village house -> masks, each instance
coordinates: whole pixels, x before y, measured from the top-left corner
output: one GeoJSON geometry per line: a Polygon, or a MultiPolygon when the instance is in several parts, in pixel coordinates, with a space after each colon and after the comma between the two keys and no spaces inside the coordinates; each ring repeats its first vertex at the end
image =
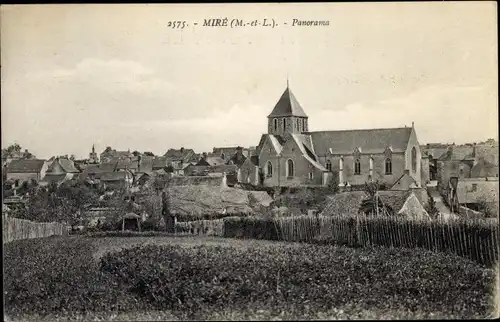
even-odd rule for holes
{"type": "Polygon", "coordinates": [[[197,166],[216,166],[223,165],[227,162],[219,156],[218,155],[203,153],[202,158],[194,165],[197,166]]]}
{"type": "Polygon", "coordinates": [[[125,159],[132,159],[133,155],[130,151],[131,150],[125,151],[118,151],[109,147],[107,147],[100,156],[100,159],[102,163],[108,162],[114,159],[124,160],[125,159]]]}
{"type": "Polygon", "coordinates": [[[226,162],[233,161],[233,164],[236,158],[240,164],[240,166],[249,155],[249,149],[245,149],[242,147],[238,146],[236,147],[214,147],[213,150],[212,155],[216,155],[218,156],[226,162]],[[235,156],[238,155],[237,159],[235,156]]]}
{"type": "Polygon", "coordinates": [[[166,159],[167,165],[170,165],[174,167],[178,168],[183,164],[192,162],[197,161],[195,152],[191,149],[186,149],[183,147],[179,148],[181,149],[170,149],[163,155],[166,159]]]}
{"type": "Polygon", "coordinates": [[[89,164],[79,175],[79,180],[86,183],[91,186],[97,186],[100,182],[99,180],[101,175],[103,171],[99,166],[98,164],[89,164]]]}
{"type": "Polygon", "coordinates": [[[39,183],[45,175],[48,167],[48,164],[46,160],[37,159],[33,160],[25,159],[17,159],[15,160],[11,160],[7,165],[5,170],[6,172],[6,181],[12,182],[12,185],[18,187],[24,182],[29,182],[33,180],[39,183]]]}
{"type": "MultiPolygon", "coordinates": [[[[478,144],[474,143],[472,144],[457,145],[431,144],[425,146],[423,152],[428,158],[430,176],[430,180],[436,180],[440,190],[446,190],[451,177],[458,177],[459,179],[479,177],[477,167],[473,174],[473,168],[480,164],[484,164],[489,168],[488,172],[498,172],[498,144],[490,143],[482,143],[478,144]]],[[[485,166],[478,166],[482,168],[485,166]]]]}
{"type": "Polygon", "coordinates": [[[10,153],[2,149],[2,165],[5,166],[14,160],[19,160],[23,159],[28,160],[36,160],[36,157],[32,154],[26,149],[24,150],[26,151],[14,151],[10,152],[10,153]]]}
{"type": "Polygon", "coordinates": [[[163,169],[165,169],[167,166],[167,158],[165,157],[155,157],[153,161],[152,168],[153,171],[157,171],[163,169]]]}
{"type": "Polygon", "coordinates": [[[340,186],[359,186],[370,180],[377,180],[388,185],[393,185],[406,171],[415,181],[417,186],[422,186],[421,171],[421,152],[414,126],[399,128],[310,132],[308,124],[308,117],[288,86],[268,117],[268,134],[263,134],[257,148],[259,167],[264,173],[264,186],[291,186],[306,185],[315,186],[326,185],[333,181],[337,181],[340,186]]]}
{"type": "Polygon", "coordinates": [[[483,211],[484,206],[492,208],[498,217],[499,184],[499,177],[465,178],[460,179],[456,177],[451,177],[448,188],[446,191],[446,198],[452,212],[456,213],[460,213],[461,208],[464,207],[475,210],[479,210],[483,211]]]}
{"type": "Polygon", "coordinates": [[[66,181],[73,179],[73,177],[77,176],[80,172],[75,166],[72,160],[65,158],[60,157],[56,157],[53,161],[51,161],[42,180],[41,184],[46,185],[52,183],[60,184],[66,181]]]}
{"type": "Polygon", "coordinates": [[[237,182],[250,184],[255,186],[260,185],[259,169],[259,165],[258,156],[254,155],[246,159],[242,165],[238,168],[237,173],[237,182]]]}
{"type": "Polygon", "coordinates": [[[127,170],[122,170],[124,171],[106,172],[102,173],[100,177],[100,181],[104,188],[105,189],[128,189],[132,186],[134,178],[133,174],[127,170]]]}

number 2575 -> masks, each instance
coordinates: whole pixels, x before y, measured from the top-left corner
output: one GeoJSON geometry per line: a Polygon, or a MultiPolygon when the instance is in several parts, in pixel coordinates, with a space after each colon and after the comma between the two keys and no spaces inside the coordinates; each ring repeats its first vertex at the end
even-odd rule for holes
{"type": "Polygon", "coordinates": [[[186,27],[186,22],[184,21],[169,21],[167,25],[167,27],[174,29],[182,29],[186,27]]]}

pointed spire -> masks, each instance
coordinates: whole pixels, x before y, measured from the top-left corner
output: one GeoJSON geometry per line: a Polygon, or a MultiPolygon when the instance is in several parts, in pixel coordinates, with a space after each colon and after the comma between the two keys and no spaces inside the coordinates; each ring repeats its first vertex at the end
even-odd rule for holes
{"type": "Polygon", "coordinates": [[[92,152],[94,155],[95,151],[95,144],[93,144],[92,148],[92,152]]]}
{"type": "Polygon", "coordinates": [[[414,128],[414,122],[412,120],[412,128],[414,128]]]}
{"type": "Polygon", "coordinates": [[[287,84],[287,90],[289,87],[289,76],[287,71],[287,78],[286,76],[287,84]]]}

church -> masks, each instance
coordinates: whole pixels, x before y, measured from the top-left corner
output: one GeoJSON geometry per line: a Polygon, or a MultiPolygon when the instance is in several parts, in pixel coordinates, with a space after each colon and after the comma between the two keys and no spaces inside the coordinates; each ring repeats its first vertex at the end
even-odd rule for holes
{"type": "Polygon", "coordinates": [[[383,183],[388,189],[402,183],[406,190],[409,186],[421,187],[421,152],[414,126],[398,128],[327,131],[310,132],[307,115],[288,86],[268,116],[268,133],[262,135],[254,158],[248,158],[239,175],[241,182],[259,183],[269,187],[320,186],[330,185],[334,182],[340,186],[359,186],[371,180],[383,183]]]}

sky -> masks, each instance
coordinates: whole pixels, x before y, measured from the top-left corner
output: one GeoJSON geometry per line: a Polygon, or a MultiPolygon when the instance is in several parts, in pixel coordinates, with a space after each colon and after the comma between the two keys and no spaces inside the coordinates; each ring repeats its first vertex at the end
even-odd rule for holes
{"type": "Polygon", "coordinates": [[[108,5],[72,4],[1,6],[1,102],[2,148],[16,142],[40,158],[73,153],[78,158],[87,157],[93,143],[100,154],[108,145],[118,150],[147,151],[162,155],[170,148],[191,148],[198,152],[210,152],[214,146],[256,146],[262,134],[267,131],[267,117],[288,84],[309,117],[310,131],[403,127],[414,123],[420,144],[437,142],[458,144],[498,138],[497,39],[496,2],[437,2],[395,3],[376,3],[258,4],[108,5]],[[203,27],[203,19],[224,18],[275,22],[275,27],[203,27]],[[330,21],[328,26],[292,26],[293,19],[330,21]],[[184,29],[172,29],[167,23],[179,20],[187,23],[184,29]]]}

